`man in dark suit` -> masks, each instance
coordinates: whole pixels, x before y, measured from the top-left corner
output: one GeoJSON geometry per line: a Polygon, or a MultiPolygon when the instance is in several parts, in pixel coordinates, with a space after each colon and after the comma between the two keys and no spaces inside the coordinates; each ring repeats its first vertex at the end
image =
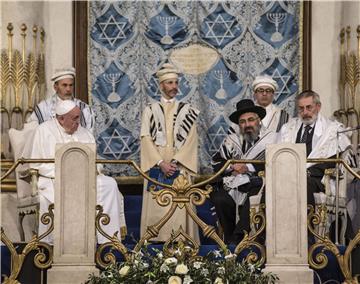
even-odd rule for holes
{"type": "MultiPolygon", "coordinates": [[[[265,169],[263,164],[237,163],[230,165],[224,172],[220,181],[218,181],[215,191],[211,193],[211,200],[215,206],[216,212],[224,232],[225,243],[236,243],[240,242],[244,234],[244,230],[250,232],[249,208],[250,209],[249,197],[258,194],[262,186],[262,179],[257,175],[260,171],[265,169]]],[[[219,150],[212,158],[212,165],[215,172],[222,168],[228,159],[251,159],[264,160],[265,156],[265,145],[274,143],[276,139],[276,133],[272,131],[261,131],[261,119],[265,117],[266,111],[262,106],[256,106],[251,100],[245,99],[238,102],[236,111],[232,113],[229,117],[231,121],[239,125],[240,133],[230,133],[224,140],[219,150]]]]}

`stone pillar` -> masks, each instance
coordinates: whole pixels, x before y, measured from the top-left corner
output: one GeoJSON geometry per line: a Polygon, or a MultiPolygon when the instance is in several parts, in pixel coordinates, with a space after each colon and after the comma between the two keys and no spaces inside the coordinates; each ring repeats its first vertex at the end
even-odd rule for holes
{"type": "Polygon", "coordinates": [[[53,263],[52,267],[48,272],[48,283],[53,284],[68,283],[83,283],[88,278],[89,274],[97,272],[94,261],[95,249],[95,219],[96,191],[95,144],[85,144],[74,142],[63,144],[57,144],[55,159],[56,172],[55,185],[54,250],[53,263]]]}
{"type": "Polygon", "coordinates": [[[266,150],[266,251],[267,259],[265,271],[270,271],[276,273],[280,279],[280,283],[313,283],[313,271],[309,269],[308,260],[307,223],[306,158],[306,150],[304,144],[290,144],[280,144],[268,145],[266,150]]]}

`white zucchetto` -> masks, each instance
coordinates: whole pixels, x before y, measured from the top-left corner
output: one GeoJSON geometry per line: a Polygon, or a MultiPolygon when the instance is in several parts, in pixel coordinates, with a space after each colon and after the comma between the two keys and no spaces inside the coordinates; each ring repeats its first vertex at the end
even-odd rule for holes
{"type": "Polygon", "coordinates": [[[269,76],[264,75],[262,76],[257,76],[253,82],[252,86],[253,88],[253,90],[255,90],[260,87],[269,87],[275,91],[278,89],[278,85],[276,81],[274,80],[269,76]]]}
{"type": "Polygon", "coordinates": [[[63,79],[70,78],[74,79],[75,77],[75,68],[71,67],[67,67],[69,68],[56,69],[52,77],[51,76],[51,81],[54,81],[54,83],[58,81],[63,79]]]}
{"type": "Polygon", "coordinates": [[[177,79],[179,71],[171,64],[167,63],[165,63],[162,67],[156,74],[157,78],[158,76],[159,83],[169,79],[177,79]]]}
{"type": "Polygon", "coordinates": [[[59,99],[56,105],[55,111],[57,115],[63,115],[69,112],[76,107],[76,103],[72,100],[63,100],[59,99]]]}

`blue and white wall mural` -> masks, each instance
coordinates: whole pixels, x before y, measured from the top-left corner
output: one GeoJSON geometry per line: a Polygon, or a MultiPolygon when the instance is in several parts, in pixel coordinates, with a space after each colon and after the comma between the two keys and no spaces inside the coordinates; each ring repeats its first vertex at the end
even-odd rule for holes
{"type": "MultiPolygon", "coordinates": [[[[289,1],[161,1],[89,1],[89,57],[88,61],[90,98],[96,117],[96,137],[98,144],[98,154],[105,159],[132,159],[139,163],[139,138],[141,115],[146,104],[161,97],[155,73],[163,63],[169,61],[182,71],[178,99],[192,104],[201,111],[198,127],[200,172],[207,173],[211,172],[210,162],[211,156],[216,152],[225,136],[230,125],[228,116],[234,109],[237,102],[243,98],[252,98],[251,84],[256,75],[267,74],[273,77],[280,86],[275,98],[275,103],[287,109],[289,113],[294,114],[294,96],[299,90],[301,59],[301,2],[289,1]]],[[[107,168],[115,175],[136,174],[131,169],[125,166],[112,165],[107,168]]]]}

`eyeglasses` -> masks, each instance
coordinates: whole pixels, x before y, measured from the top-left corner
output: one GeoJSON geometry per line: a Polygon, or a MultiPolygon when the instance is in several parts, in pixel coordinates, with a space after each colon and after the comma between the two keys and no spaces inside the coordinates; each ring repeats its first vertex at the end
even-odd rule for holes
{"type": "Polygon", "coordinates": [[[261,88],[259,88],[255,90],[255,93],[274,93],[274,90],[270,88],[265,89],[261,88]]]}
{"type": "Polygon", "coordinates": [[[303,113],[305,110],[309,112],[311,112],[315,109],[316,105],[317,104],[313,104],[309,105],[303,106],[298,106],[297,108],[299,113],[303,113]]]}
{"type": "Polygon", "coordinates": [[[239,124],[245,124],[247,122],[251,123],[254,122],[260,118],[257,116],[255,117],[251,117],[247,119],[241,119],[239,120],[239,124]]]}

